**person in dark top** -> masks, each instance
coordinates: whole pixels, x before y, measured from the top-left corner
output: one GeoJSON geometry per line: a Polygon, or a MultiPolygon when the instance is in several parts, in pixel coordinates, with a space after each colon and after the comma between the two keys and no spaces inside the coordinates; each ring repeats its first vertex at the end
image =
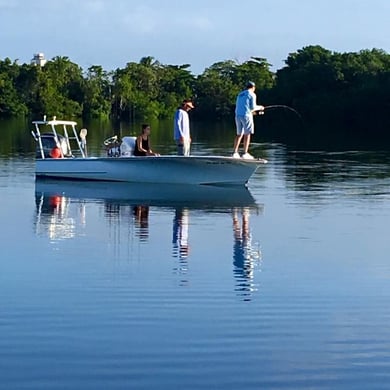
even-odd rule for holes
{"type": "Polygon", "coordinates": [[[153,152],[150,146],[150,129],[151,131],[150,125],[146,124],[142,125],[141,133],[138,137],[137,135],[136,143],[134,151],[134,155],[137,156],[159,156],[159,154],[153,152]]]}

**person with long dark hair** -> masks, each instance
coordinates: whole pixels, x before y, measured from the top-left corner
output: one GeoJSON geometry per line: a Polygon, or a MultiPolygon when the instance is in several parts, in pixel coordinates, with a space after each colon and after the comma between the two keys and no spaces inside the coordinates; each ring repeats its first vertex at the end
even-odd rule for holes
{"type": "Polygon", "coordinates": [[[134,154],[136,156],[159,156],[159,154],[152,151],[150,143],[150,134],[151,128],[149,124],[143,124],[141,128],[141,134],[137,137],[135,145],[134,154]]]}

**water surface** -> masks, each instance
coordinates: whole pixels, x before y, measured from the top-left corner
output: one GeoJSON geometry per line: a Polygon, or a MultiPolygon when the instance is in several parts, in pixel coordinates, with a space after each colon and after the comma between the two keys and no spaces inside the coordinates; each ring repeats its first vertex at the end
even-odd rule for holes
{"type": "MultiPolygon", "coordinates": [[[[148,186],[142,189],[132,185],[44,181],[34,182],[34,154],[28,146],[10,146],[11,152],[2,152],[0,162],[1,231],[0,290],[0,389],[78,388],[191,389],[388,389],[390,384],[390,341],[389,318],[390,276],[388,226],[390,215],[390,154],[386,151],[355,150],[341,151],[292,150],[283,144],[254,142],[253,150],[270,161],[258,171],[245,189],[194,190],[148,186]]],[[[214,143],[196,143],[195,150],[228,151],[229,138],[217,135],[214,143]],[[227,139],[225,149],[220,146],[219,138],[227,139]]]]}

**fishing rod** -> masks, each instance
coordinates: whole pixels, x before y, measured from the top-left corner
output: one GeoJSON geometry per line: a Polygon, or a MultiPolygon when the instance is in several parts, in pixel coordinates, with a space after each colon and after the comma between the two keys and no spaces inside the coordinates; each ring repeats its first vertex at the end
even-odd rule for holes
{"type": "Polygon", "coordinates": [[[293,112],[302,120],[302,117],[299,112],[295,110],[295,109],[291,107],[286,105],[282,105],[278,104],[279,105],[272,105],[264,106],[264,110],[258,111],[256,112],[259,114],[263,114],[265,110],[273,109],[277,109],[282,108],[280,109],[285,109],[289,110],[293,112]]]}

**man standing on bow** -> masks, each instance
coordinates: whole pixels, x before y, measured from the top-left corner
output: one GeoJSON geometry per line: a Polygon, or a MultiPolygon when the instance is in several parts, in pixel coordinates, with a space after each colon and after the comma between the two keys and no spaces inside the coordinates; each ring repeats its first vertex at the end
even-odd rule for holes
{"type": "Polygon", "coordinates": [[[255,82],[249,81],[246,86],[246,89],[239,93],[236,100],[235,118],[237,133],[234,142],[233,158],[240,158],[238,151],[242,139],[243,137],[243,146],[244,152],[241,158],[247,159],[254,159],[248,152],[251,136],[254,132],[254,125],[253,116],[256,112],[263,113],[264,109],[263,105],[257,105],[256,101],[255,86],[255,82]]]}
{"type": "Polygon", "coordinates": [[[190,128],[189,117],[188,112],[194,108],[193,102],[189,99],[185,99],[182,103],[180,107],[176,111],[174,117],[174,139],[177,145],[177,154],[183,156],[190,156],[190,147],[191,143],[190,128]]]}

